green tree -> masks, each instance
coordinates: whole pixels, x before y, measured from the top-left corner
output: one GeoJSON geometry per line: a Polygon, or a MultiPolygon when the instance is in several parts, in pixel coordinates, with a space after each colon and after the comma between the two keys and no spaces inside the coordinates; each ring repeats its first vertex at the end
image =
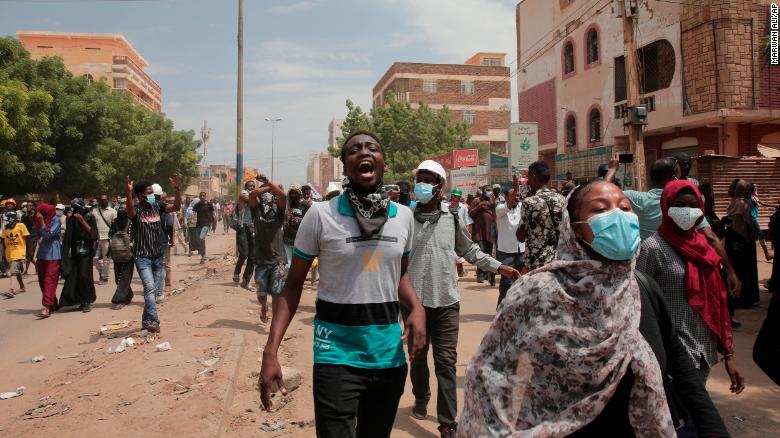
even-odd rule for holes
{"type": "Polygon", "coordinates": [[[159,114],[133,104],[130,93],[112,91],[104,81],[89,83],[84,77],[77,77],[68,72],[60,58],[54,57],[32,60],[16,38],[0,38],[0,173],[13,178],[2,178],[0,193],[14,193],[56,191],[67,195],[122,192],[126,174],[136,179],[147,178],[160,183],[169,190],[168,177],[173,172],[179,173],[185,186],[191,178],[197,175],[197,149],[200,144],[193,131],[176,131],[172,121],[159,114]]]}
{"type": "MultiPolygon", "coordinates": [[[[382,141],[388,170],[385,174],[385,181],[410,180],[413,171],[420,162],[449,151],[474,147],[470,140],[469,126],[464,122],[453,123],[447,107],[437,111],[432,109],[422,101],[416,110],[407,102],[399,102],[392,93],[387,98],[386,106],[374,108],[368,115],[350,100],[346,102],[348,112],[342,125],[342,136],[339,140],[339,146],[351,133],[361,130],[367,130],[376,133],[382,141]]],[[[331,148],[330,153],[335,156],[339,156],[340,148],[331,148]]]]}

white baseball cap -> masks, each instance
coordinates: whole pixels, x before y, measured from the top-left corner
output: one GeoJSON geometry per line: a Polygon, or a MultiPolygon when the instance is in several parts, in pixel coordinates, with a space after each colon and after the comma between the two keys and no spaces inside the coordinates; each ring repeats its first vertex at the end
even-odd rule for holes
{"type": "Polygon", "coordinates": [[[160,197],[163,193],[163,190],[160,184],[154,183],[152,186],[154,196],[155,195],[160,195],[160,197]]]}
{"type": "Polygon", "coordinates": [[[342,190],[335,184],[332,183],[328,185],[325,192],[326,195],[331,193],[334,192],[339,192],[342,190]]]}
{"type": "Polygon", "coordinates": [[[57,204],[55,208],[57,210],[63,210],[64,212],[65,208],[65,205],[61,204],[57,204]]]}
{"type": "Polygon", "coordinates": [[[430,172],[440,177],[442,181],[442,183],[446,183],[446,172],[442,166],[442,165],[435,161],[431,160],[425,160],[417,167],[416,172],[422,171],[422,170],[430,172]]]}

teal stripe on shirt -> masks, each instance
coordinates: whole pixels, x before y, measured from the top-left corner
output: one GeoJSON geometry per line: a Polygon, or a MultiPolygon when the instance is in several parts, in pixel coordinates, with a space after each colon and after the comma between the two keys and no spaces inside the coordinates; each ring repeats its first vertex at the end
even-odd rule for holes
{"type": "Polygon", "coordinates": [[[391,324],[383,325],[349,326],[326,322],[314,318],[314,363],[343,365],[365,369],[385,369],[403,366],[406,362],[403,343],[400,338],[402,334],[400,324],[396,322],[391,324]]]}
{"type": "Polygon", "coordinates": [[[310,255],[305,253],[301,251],[296,247],[294,247],[293,250],[293,254],[307,261],[311,261],[315,259],[316,257],[317,256],[310,255]]]}

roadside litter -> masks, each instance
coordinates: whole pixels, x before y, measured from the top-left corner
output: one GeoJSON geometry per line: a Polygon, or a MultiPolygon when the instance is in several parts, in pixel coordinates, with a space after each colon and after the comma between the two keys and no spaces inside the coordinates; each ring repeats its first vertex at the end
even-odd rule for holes
{"type": "Polygon", "coordinates": [[[8,399],[20,396],[24,394],[26,388],[23,386],[16,388],[16,391],[13,391],[0,393],[0,399],[8,399]]]}
{"type": "Polygon", "coordinates": [[[33,363],[41,362],[45,360],[45,356],[44,355],[40,355],[38,356],[34,356],[31,360],[32,364],[33,363]]]}
{"type": "Polygon", "coordinates": [[[193,310],[193,314],[196,313],[213,308],[215,306],[212,304],[206,304],[194,311],[193,310]]]}
{"type": "Polygon", "coordinates": [[[116,353],[120,353],[124,351],[129,347],[133,346],[136,344],[135,340],[131,337],[127,337],[122,340],[118,346],[114,347],[109,347],[106,352],[108,354],[116,353]]]}
{"type": "Polygon", "coordinates": [[[170,343],[166,341],[155,346],[156,350],[156,351],[161,352],[167,351],[172,349],[172,347],[170,343]]]}
{"type": "Polygon", "coordinates": [[[57,356],[57,359],[67,359],[76,358],[80,356],[80,354],[78,353],[72,353],[74,354],[67,355],[57,356]]]}
{"type": "Polygon", "coordinates": [[[106,323],[101,325],[100,330],[100,334],[104,335],[126,328],[130,327],[132,324],[132,322],[128,320],[124,320],[120,321],[114,321],[106,323]]]}
{"type": "Polygon", "coordinates": [[[21,417],[25,420],[43,418],[52,417],[52,416],[64,414],[72,409],[67,405],[58,405],[57,401],[47,396],[40,400],[37,406],[26,411],[21,417]]]}
{"type": "Polygon", "coordinates": [[[284,429],[286,426],[286,422],[280,421],[276,421],[270,422],[266,421],[259,427],[264,431],[268,432],[272,432],[284,429]]]}

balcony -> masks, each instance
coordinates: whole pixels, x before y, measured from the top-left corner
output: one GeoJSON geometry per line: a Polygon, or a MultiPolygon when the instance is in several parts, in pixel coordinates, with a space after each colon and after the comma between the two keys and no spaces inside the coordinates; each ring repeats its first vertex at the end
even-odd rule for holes
{"type": "Polygon", "coordinates": [[[113,62],[112,69],[117,72],[126,72],[131,79],[136,79],[135,81],[140,87],[144,89],[157,101],[161,100],[161,87],[130,58],[126,56],[113,56],[113,62]]]}

